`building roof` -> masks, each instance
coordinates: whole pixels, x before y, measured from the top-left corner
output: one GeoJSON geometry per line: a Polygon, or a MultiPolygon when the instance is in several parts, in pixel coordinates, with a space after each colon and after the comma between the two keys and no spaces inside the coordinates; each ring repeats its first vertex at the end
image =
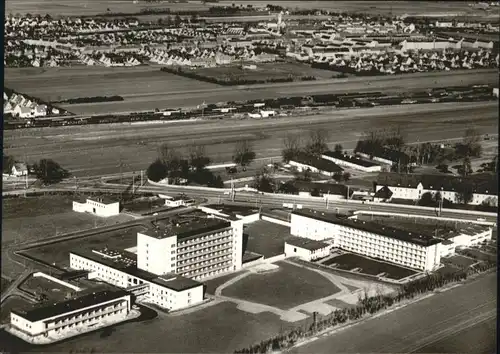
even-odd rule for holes
{"type": "Polygon", "coordinates": [[[474,193],[496,195],[498,195],[498,176],[487,176],[481,175],[475,176],[473,175],[465,178],[447,175],[426,175],[389,173],[383,172],[378,174],[377,185],[396,186],[411,188],[416,188],[421,182],[424,189],[431,190],[440,191],[441,189],[445,191],[455,191],[464,183],[468,183],[472,185],[474,193]]]}
{"type": "Polygon", "coordinates": [[[393,150],[388,148],[383,148],[378,151],[371,151],[366,145],[365,147],[362,143],[357,146],[357,152],[363,153],[369,155],[373,154],[374,157],[376,157],[391,161],[391,162],[396,163],[401,162],[401,164],[406,164],[410,162],[410,156],[402,151],[393,150]]]}
{"type": "Polygon", "coordinates": [[[353,219],[343,218],[339,217],[339,215],[308,209],[299,209],[292,212],[294,214],[334,224],[340,225],[357,229],[406,242],[415,244],[426,247],[436,244],[442,242],[432,235],[419,233],[414,233],[390,226],[380,225],[379,223],[353,219]]]}
{"type": "Polygon", "coordinates": [[[325,194],[340,195],[346,197],[348,189],[345,185],[341,184],[327,183],[322,183],[303,181],[293,181],[293,185],[301,191],[306,191],[310,192],[315,189],[321,194],[325,194]]]}
{"type": "Polygon", "coordinates": [[[164,224],[160,227],[152,228],[140,233],[160,239],[169,237],[176,236],[178,240],[191,237],[221,229],[227,228],[231,226],[230,222],[214,218],[196,218],[185,223],[172,225],[164,224]]]}
{"type": "Polygon", "coordinates": [[[87,197],[87,199],[92,201],[107,205],[120,202],[117,199],[109,196],[91,196],[87,197]]]}
{"type": "Polygon", "coordinates": [[[62,302],[51,304],[47,304],[23,311],[17,310],[12,310],[12,312],[30,321],[34,322],[61,315],[63,314],[81,309],[104,302],[119,298],[130,294],[124,290],[106,290],[104,291],[91,293],[74,299],[66,300],[62,302]]]}
{"type": "Polygon", "coordinates": [[[344,154],[332,151],[329,151],[322,154],[325,156],[331,157],[363,167],[367,167],[380,166],[376,163],[372,162],[361,159],[360,158],[353,155],[344,154]]]}
{"type": "Polygon", "coordinates": [[[321,171],[329,172],[333,173],[338,172],[342,172],[343,170],[342,168],[333,162],[328,160],[310,155],[306,153],[300,153],[290,160],[302,164],[307,165],[315,168],[321,171]]]}
{"type": "Polygon", "coordinates": [[[27,169],[27,165],[25,163],[19,162],[15,162],[13,168],[14,166],[17,171],[26,171],[27,169]]]}
{"type": "Polygon", "coordinates": [[[259,208],[251,207],[253,206],[239,205],[216,204],[203,205],[203,207],[208,208],[215,210],[220,213],[229,216],[237,216],[235,215],[247,216],[259,213],[259,208]]]}
{"type": "Polygon", "coordinates": [[[382,188],[377,191],[374,195],[374,198],[386,199],[390,199],[392,197],[393,193],[387,186],[383,186],[382,188]]]}
{"type": "Polygon", "coordinates": [[[99,250],[100,253],[108,255],[114,258],[109,258],[90,251],[72,251],[71,253],[123,272],[130,275],[138,278],[170,289],[176,291],[187,290],[201,285],[203,284],[194,280],[175,274],[170,274],[159,276],[141,269],[137,268],[137,256],[134,254],[129,252],[106,249],[107,250],[99,250]]]}
{"type": "Polygon", "coordinates": [[[285,243],[298,247],[312,251],[313,251],[325,248],[330,246],[330,244],[323,242],[301,237],[295,237],[293,236],[286,239],[285,238],[285,243]]]}

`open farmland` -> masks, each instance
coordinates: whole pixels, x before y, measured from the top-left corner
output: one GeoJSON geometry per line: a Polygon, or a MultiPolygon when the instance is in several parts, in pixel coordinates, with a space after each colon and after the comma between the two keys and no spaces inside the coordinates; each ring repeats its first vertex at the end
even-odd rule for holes
{"type": "Polygon", "coordinates": [[[137,226],[128,228],[124,230],[103,233],[95,236],[91,236],[81,239],[70,240],[48,245],[42,246],[25,251],[24,253],[34,258],[50,263],[54,263],[60,267],[69,266],[69,252],[75,250],[85,250],[100,249],[106,247],[113,249],[124,250],[136,246],[137,242],[137,232],[146,228],[137,226]]]}
{"type": "Polygon", "coordinates": [[[307,130],[320,129],[329,133],[329,141],[331,148],[338,142],[346,149],[352,149],[361,135],[370,129],[383,129],[400,126],[406,135],[409,143],[419,141],[441,141],[449,139],[461,139],[467,125],[474,125],[480,134],[495,132],[498,126],[498,106],[496,102],[482,103],[413,105],[364,109],[334,111],[333,113],[316,115],[308,117],[291,117],[262,120],[189,122],[162,124],[124,124],[81,126],[17,130],[10,130],[4,133],[4,153],[19,158],[27,156],[28,162],[32,163],[42,158],[52,158],[76,176],[92,176],[119,172],[118,164],[121,157],[125,165],[123,171],[138,171],[146,168],[157,156],[158,147],[163,143],[185,152],[190,144],[206,145],[206,151],[215,163],[231,161],[236,142],[247,139],[253,142],[258,159],[273,157],[281,160],[282,138],[288,133],[307,134],[307,130]]]}
{"type": "Polygon", "coordinates": [[[276,307],[282,309],[289,309],[307,302],[333,295],[341,290],[323,276],[310,270],[282,262],[278,262],[279,270],[261,274],[253,274],[248,276],[228,287],[223,291],[223,295],[231,297],[276,307]]]}
{"type": "Polygon", "coordinates": [[[208,104],[220,102],[253,100],[292,96],[298,96],[330,93],[375,92],[398,93],[416,90],[420,91],[430,88],[474,84],[489,84],[497,86],[499,81],[497,70],[490,69],[446,72],[418,73],[402,75],[367,77],[357,77],[286,83],[247,85],[228,87],[202,82],[159,71],[157,67],[144,66],[129,68],[113,68],[80,66],[65,68],[6,68],[5,73],[5,86],[23,93],[50,101],[81,97],[118,95],[123,97],[124,101],[62,105],[61,107],[74,113],[83,115],[104,113],[131,112],[169,108],[192,108],[204,102],[208,104]]]}
{"type": "Polygon", "coordinates": [[[308,65],[291,62],[289,63],[270,63],[256,64],[256,69],[243,69],[239,66],[224,66],[209,68],[202,68],[192,71],[197,74],[206,77],[221,80],[259,80],[257,81],[286,79],[290,77],[296,81],[300,81],[301,77],[311,76],[317,79],[328,79],[335,75],[335,72],[312,68],[308,65]]]}

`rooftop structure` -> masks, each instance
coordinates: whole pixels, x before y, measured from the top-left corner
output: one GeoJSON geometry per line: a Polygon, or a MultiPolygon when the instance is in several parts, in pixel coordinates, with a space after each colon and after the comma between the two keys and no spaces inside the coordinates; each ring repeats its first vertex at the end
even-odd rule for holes
{"type": "Polygon", "coordinates": [[[297,237],[291,236],[286,239],[285,242],[291,245],[306,249],[312,251],[322,249],[326,247],[330,247],[330,244],[324,242],[308,239],[309,238],[297,237]]]}
{"type": "Polygon", "coordinates": [[[178,240],[185,239],[204,233],[224,228],[228,228],[232,226],[229,222],[215,218],[200,218],[183,224],[169,225],[160,225],[156,228],[150,228],[142,234],[160,239],[176,236],[178,240]]]}

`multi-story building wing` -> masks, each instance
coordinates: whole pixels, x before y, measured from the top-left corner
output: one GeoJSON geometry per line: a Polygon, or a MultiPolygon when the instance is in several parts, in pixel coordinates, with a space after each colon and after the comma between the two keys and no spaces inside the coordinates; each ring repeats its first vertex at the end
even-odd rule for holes
{"type": "Polygon", "coordinates": [[[306,209],[292,211],[291,220],[291,235],[318,240],[328,240],[334,246],[353,252],[381,259],[412,268],[423,270],[432,270],[440,265],[440,240],[430,235],[409,232],[392,227],[384,226],[371,222],[345,218],[340,218],[335,215],[306,209]]]}
{"type": "Polygon", "coordinates": [[[11,311],[9,332],[29,342],[40,344],[53,342],[101,327],[105,324],[109,325],[126,320],[131,310],[132,302],[132,295],[124,290],[102,291],[89,294],[54,304],[48,304],[25,311],[15,310],[11,311]]]}
{"type": "Polygon", "coordinates": [[[242,237],[243,228],[228,221],[215,218],[203,218],[181,225],[162,225],[137,234],[137,268],[159,275],[170,273],[174,273],[197,280],[215,276],[219,274],[241,269],[242,237]]]}

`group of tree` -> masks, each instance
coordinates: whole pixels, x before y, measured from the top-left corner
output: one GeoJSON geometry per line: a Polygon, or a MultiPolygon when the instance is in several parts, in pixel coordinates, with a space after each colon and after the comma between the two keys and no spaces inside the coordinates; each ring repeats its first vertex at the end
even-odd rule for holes
{"type": "Polygon", "coordinates": [[[189,149],[188,156],[183,156],[176,150],[170,147],[166,144],[162,144],[159,149],[158,154],[158,158],[147,168],[147,176],[151,181],[158,182],[167,178],[170,184],[179,184],[183,181],[187,181],[187,183],[194,183],[215,188],[223,188],[223,181],[221,177],[214,175],[211,171],[206,168],[210,163],[210,158],[206,156],[204,146],[200,145],[192,145],[189,149]]]}
{"type": "Polygon", "coordinates": [[[13,156],[7,155],[3,155],[3,162],[2,166],[3,174],[11,174],[12,168],[13,167],[15,163],[15,159],[13,156]]]}
{"type": "Polygon", "coordinates": [[[55,103],[64,103],[73,104],[90,103],[109,102],[118,101],[122,101],[125,99],[121,96],[115,95],[113,96],[102,96],[86,97],[72,98],[57,102],[52,102],[55,103]]]}
{"type": "Polygon", "coordinates": [[[250,141],[246,140],[242,140],[235,145],[234,155],[232,156],[233,162],[240,166],[245,167],[249,165],[255,159],[256,155],[253,146],[250,141]]]}
{"type": "Polygon", "coordinates": [[[285,350],[293,346],[300,340],[314,336],[319,332],[345,323],[349,321],[355,321],[367,315],[372,315],[395,305],[403,301],[412,299],[420,295],[431,292],[448,284],[466,280],[469,276],[494,269],[496,266],[494,262],[482,262],[478,266],[465,269],[460,269],[455,272],[443,274],[436,272],[402,286],[396,295],[391,294],[386,295],[379,292],[374,296],[368,296],[366,292],[364,296],[360,297],[358,303],[355,307],[338,309],[329,315],[315,321],[308,327],[300,327],[290,330],[286,333],[282,333],[270,339],[264,340],[257,344],[244,349],[236,350],[235,353],[266,353],[285,350]]]}
{"type": "Polygon", "coordinates": [[[323,153],[329,150],[327,141],[328,139],[328,132],[318,129],[309,132],[309,137],[304,141],[302,134],[288,134],[284,137],[283,141],[282,158],[285,163],[287,163],[294,158],[303,153],[318,157],[323,153]]]}
{"type": "MultiPolygon", "coordinates": [[[[60,182],[64,179],[70,176],[70,174],[67,170],[63,168],[56,162],[50,159],[41,159],[36,163],[32,166],[27,166],[29,173],[30,169],[39,181],[46,185],[53,184],[60,182]]],[[[12,168],[16,162],[15,157],[8,155],[3,155],[3,163],[2,168],[4,174],[11,174],[12,168]]]]}

